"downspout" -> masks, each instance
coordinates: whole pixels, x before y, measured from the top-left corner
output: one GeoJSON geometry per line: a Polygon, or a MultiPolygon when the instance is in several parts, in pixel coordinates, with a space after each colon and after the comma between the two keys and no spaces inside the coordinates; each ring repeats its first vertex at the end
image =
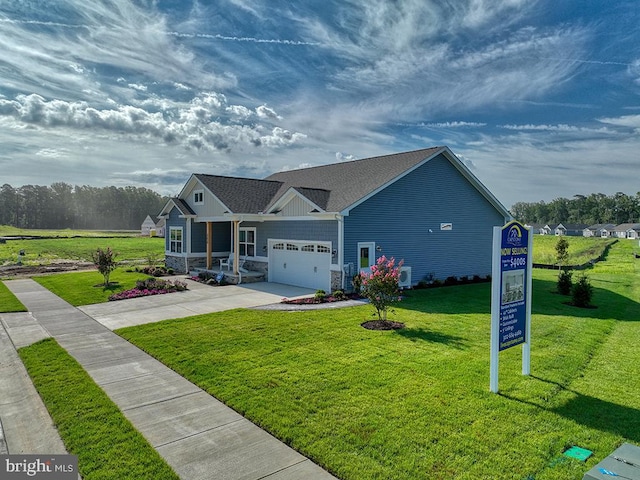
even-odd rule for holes
{"type": "Polygon", "coordinates": [[[337,213],[336,217],[338,224],[338,244],[337,248],[338,256],[338,264],[340,269],[341,275],[341,288],[344,292],[345,286],[345,282],[344,259],[344,217],[337,213]]]}
{"type": "Polygon", "coordinates": [[[186,246],[185,257],[185,270],[186,274],[189,274],[189,270],[188,257],[191,252],[191,218],[187,218],[186,224],[185,241],[186,246]]]}

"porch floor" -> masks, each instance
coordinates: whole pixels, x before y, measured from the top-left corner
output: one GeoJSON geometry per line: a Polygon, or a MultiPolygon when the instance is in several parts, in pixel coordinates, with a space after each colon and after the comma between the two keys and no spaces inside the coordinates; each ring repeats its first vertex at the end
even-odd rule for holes
{"type": "Polygon", "coordinates": [[[207,272],[214,276],[221,272],[224,274],[224,280],[228,283],[232,284],[251,283],[264,281],[265,274],[261,272],[251,271],[240,272],[236,275],[233,271],[224,269],[216,268],[209,269],[203,268],[195,268],[189,272],[191,275],[196,276],[202,272],[207,272]]]}

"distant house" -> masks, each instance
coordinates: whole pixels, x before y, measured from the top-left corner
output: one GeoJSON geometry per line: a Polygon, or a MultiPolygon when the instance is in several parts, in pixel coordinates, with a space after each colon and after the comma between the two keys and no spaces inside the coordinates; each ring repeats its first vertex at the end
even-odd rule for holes
{"type": "Polygon", "coordinates": [[[156,234],[157,237],[164,237],[165,235],[165,231],[166,219],[164,218],[160,218],[156,224],[155,226],[156,234]]]}
{"type": "Polygon", "coordinates": [[[563,233],[560,235],[575,236],[583,236],[584,229],[587,228],[587,224],[559,224],[557,228],[559,229],[561,226],[563,233]]]}
{"type": "Polygon", "coordinates": [[[636,223],[624,223],[616,226],[613,230],[613,235],[617,238],[622,238],[635,239],[639,238],[640,234],[640,224],[636,223]]]}
{"type": "Polygon", "coordinates": [[[614,230],[616,226],[613,224],[594,224],[583,229],[583,236],[588,237],[592,237],[607,238],[613,235],[614,230]]]}
{"type": "Polygon", "coordinates": [[[425,279],[445,279],[450,276],[483,276],[491,273],[492,227],[504,225],[512,216],[494,196],[446,146],[420,150],[277,173],[263,179],[258,179],[192,174],[177,197],[170,199],[159,214],[166,219],[165,262],[176,271],[190,271],[196,268],[211,269],[228,265],[231,275],[240,277],[239,272],[261,272],[268,281],[330,291],[349,287],[353,274],[370,269],[382,255],[404,261],[402,281],[406,287],[425,279]]]}
{"type": "Polygon", "coordinates": [[[543,235],[546,234],[545,224],[535,223],[528,223],[524,226],[531,228],[532,233],[537,234],[543,235]]]}
{"type": "Polygon", "coordinates": [[[145,236],[149,236],[152,232],[152,230],[155,230],[156,222],[154,222],[150,215],[147,215],[145,219],[141,225],[141,235],[145,236]]]}

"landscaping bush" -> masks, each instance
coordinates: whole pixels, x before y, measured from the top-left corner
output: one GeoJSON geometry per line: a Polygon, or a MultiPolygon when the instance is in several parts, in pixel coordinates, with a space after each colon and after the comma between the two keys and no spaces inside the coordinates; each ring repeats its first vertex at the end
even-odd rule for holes
{"type": "Polygon", "coordinates": [[[451,286],[456,285],[458,284],[458,280],[457,277],[453,276],[450,276],[445,279],[444,284],[446,286],[451,286]]]}
{"type": "Polygon", "coordinates": [[[316,291],[314,297],[316,301],[322,301],[326,297],[326,293],[324,290],[320,289],[316,291]]]}
{"type": "Polygon", "coordinates": [[[136,286],[132,289],[123,291],[109,296],[109,301],[112,301],[139,297],[183,291],[187,290],[187,284],[179,280],[172,281],[159,279],[155,277],[151,277],[146,279],[136,281],[136,286]]]}
{"type": "Polygon", "coordinates": [[[332,295],[336,300],[341,301],[346,299],[346,295],[345,295],[344,291],[340,290],[335,290],[332,295]]]}
{"type": "Polygon", "coordinates": [[[563,295],[571,295],[572,287],[572,272],[565,270],[561,270],[558,276],[557,285],[557,292],[563,295]]]}
{"type": "Polygon", "coordinates": [[[578,307],[587,308],[591,306],[591,302],[593,294],[593,288],[587,276],[582,274],[578,279],[578,281],[573,285],[572,292],[572,301],[573,305],[578,307]]]}

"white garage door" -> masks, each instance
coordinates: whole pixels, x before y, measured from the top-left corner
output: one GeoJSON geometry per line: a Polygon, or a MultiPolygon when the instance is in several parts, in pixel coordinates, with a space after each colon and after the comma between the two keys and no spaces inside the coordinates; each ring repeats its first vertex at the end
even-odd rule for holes
{"type": "Polygon", "coordinates": [[[292,240],[269,240],[269,281],[315,289],[320,289],[330,292],[331,288],[331,277],[330,273],[331,257],[330,243],[292,240]]]}

